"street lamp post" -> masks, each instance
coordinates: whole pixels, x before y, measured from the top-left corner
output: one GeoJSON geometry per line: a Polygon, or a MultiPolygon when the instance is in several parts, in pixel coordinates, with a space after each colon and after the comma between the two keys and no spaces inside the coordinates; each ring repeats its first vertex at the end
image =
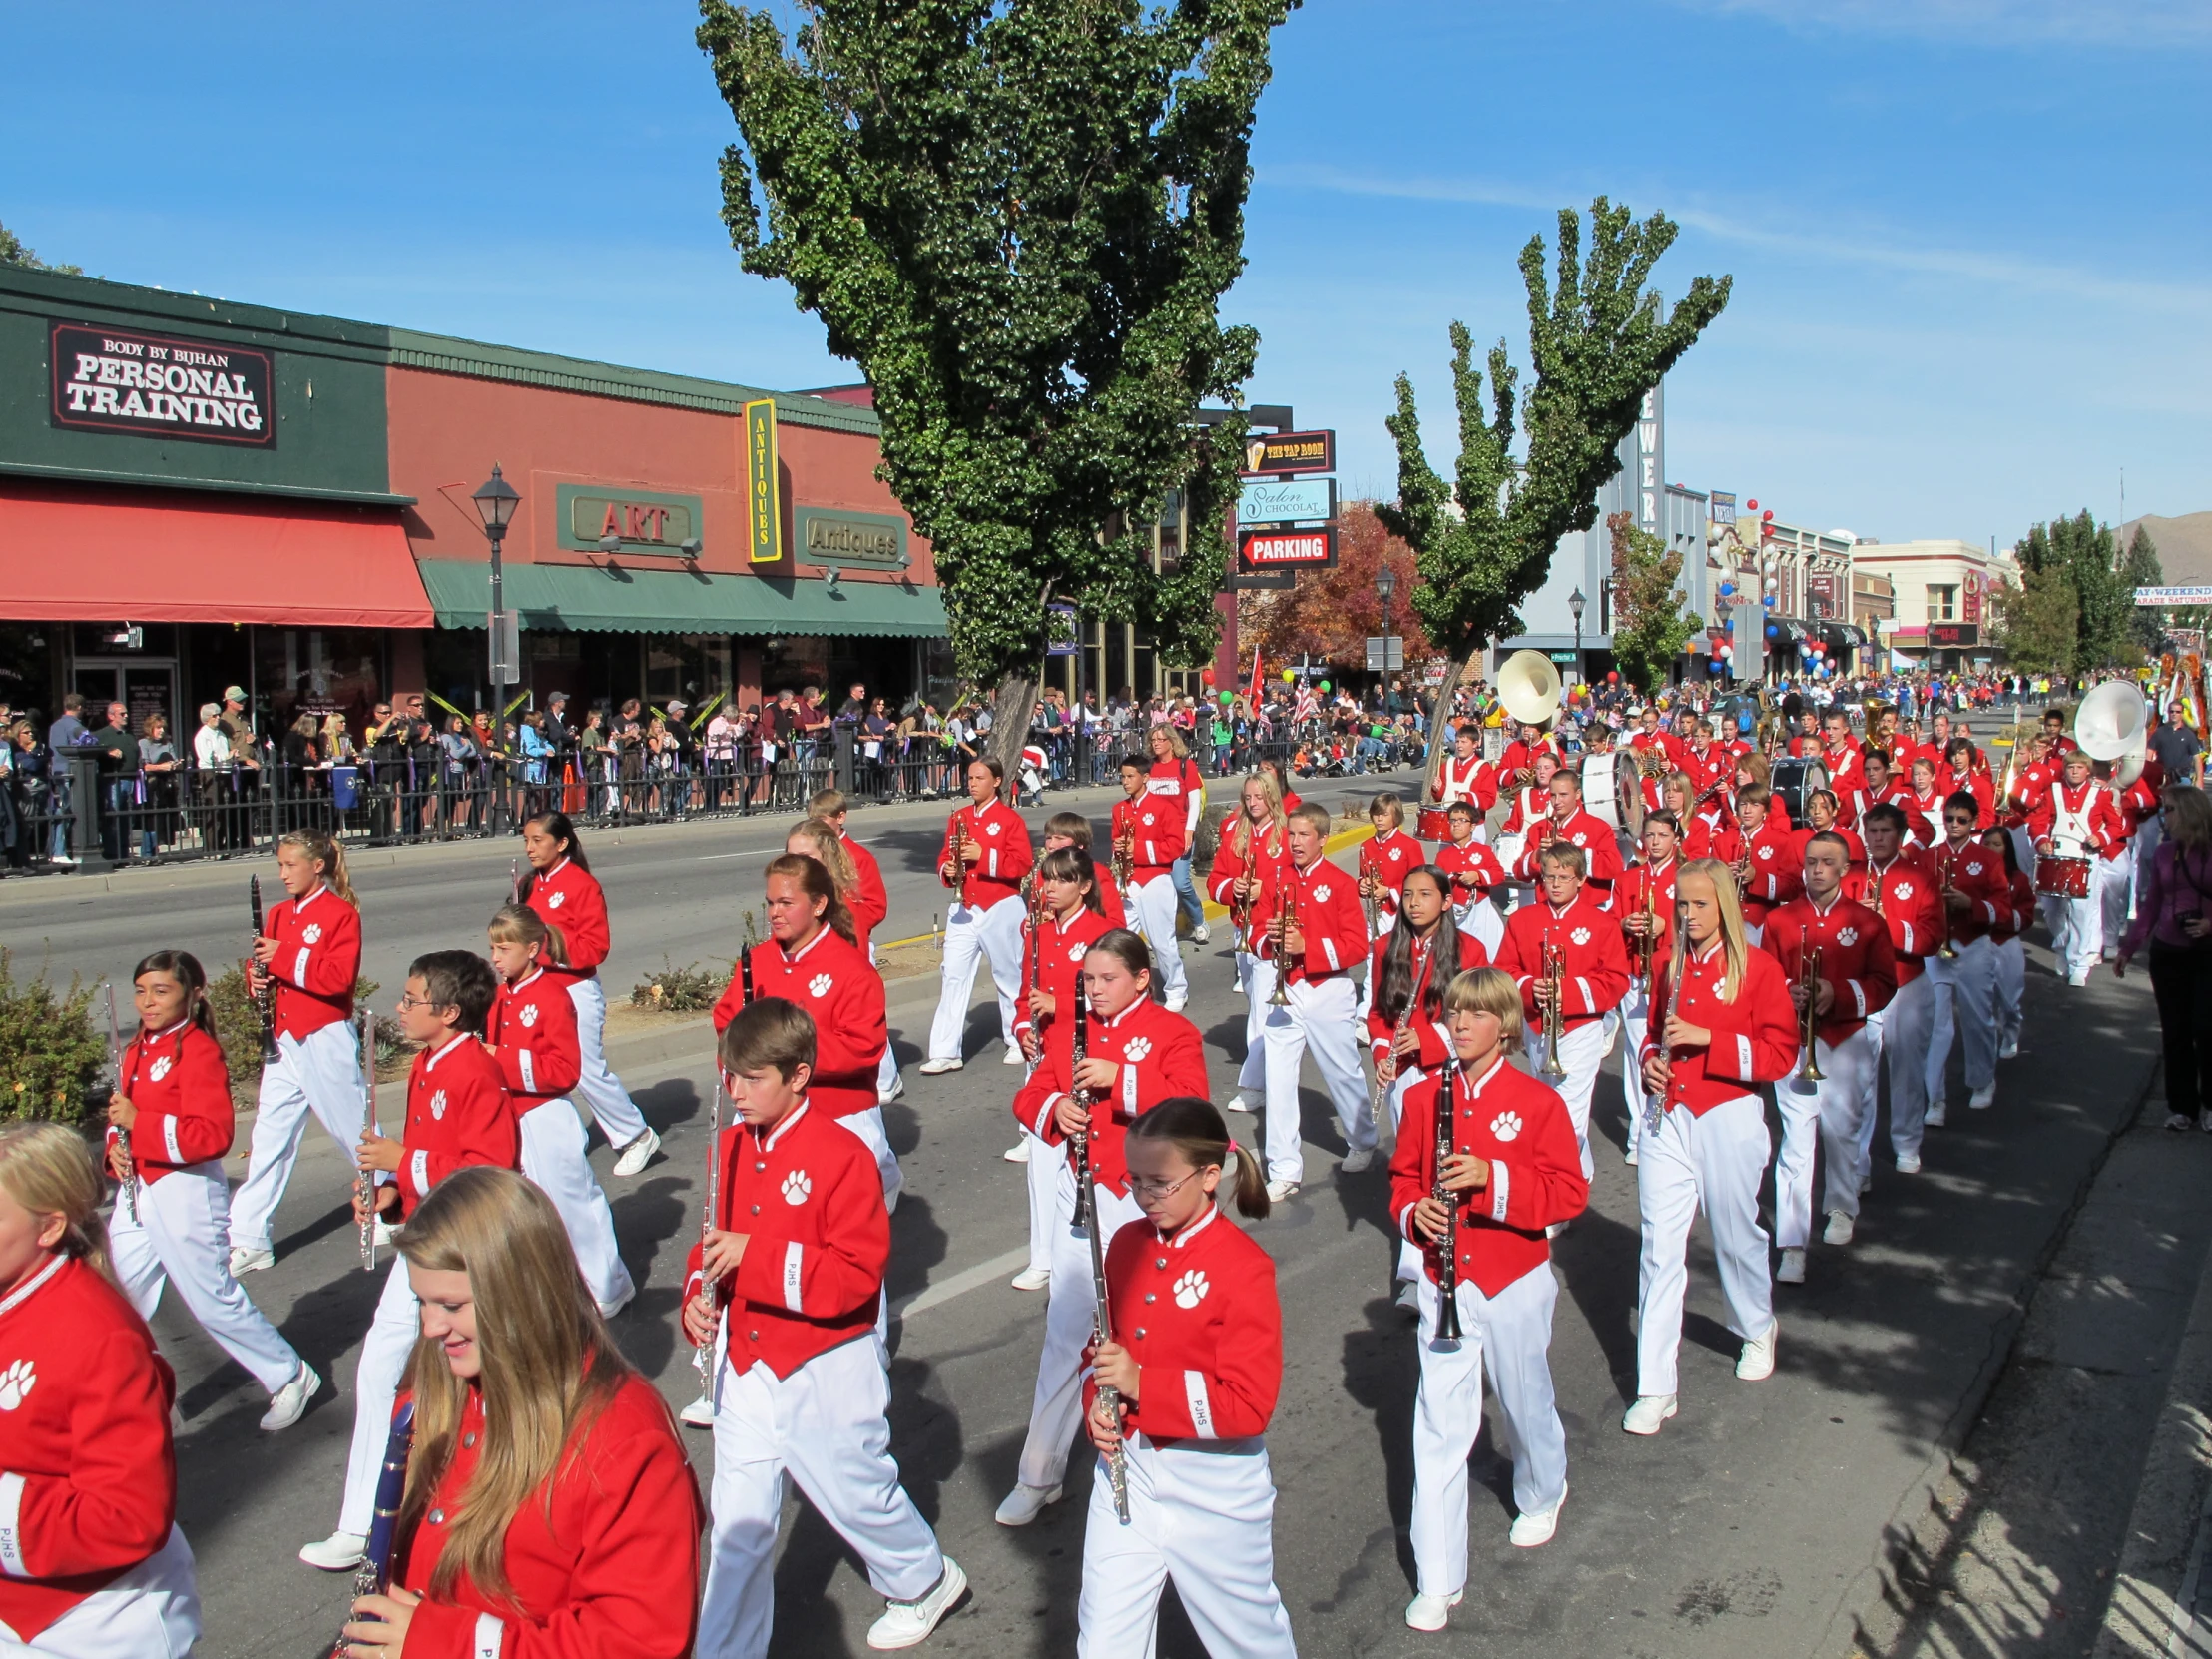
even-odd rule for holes
{"type": "Polygon", "coordinates": [[[504,716],[504,687],[515,679],[513,655],[508,649],[508,620],[503,601],[502,545],[520,496],[504,479],[499,465],[495,463],[490,478],[473,493],[489,544],[490,608],[488,621],[490,638],[489,671],[496,706],[504,716]]]}
{"type": "Polygon", "coordinates": [[[1573,619],[1575,634],[1574,659],[1574,676],[1576,685],[1584,682],[1582,651],[1582,633],[1586,599],[1578,586],[1571,594],[1568,602],[1573,619]]]}
{"type": "Polygon", "coordinates": [[[1375,585],[1382,603],[1382,622],[1383,628],[1382,658],[1382,703],[1388,714],[1389,690],[1389,673],[1391,665],[1391,603],[1396,584],[1395,573],[1384,565],[1378,572],[1375,585]]]}

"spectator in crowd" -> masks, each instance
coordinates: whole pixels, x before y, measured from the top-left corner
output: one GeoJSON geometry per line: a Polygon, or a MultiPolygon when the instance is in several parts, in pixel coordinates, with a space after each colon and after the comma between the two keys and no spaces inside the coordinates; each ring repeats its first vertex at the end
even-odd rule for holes
{"type": "Polygon", "coordinates": [[[177,835],[178,774],[181,764],[176,747],[170,738],[167,716],[157,711],[148,716],[144,732],[135,745],[137,769],[143,782],[143,792],[135,792],[140,810],[139,836],[141,858],[152,860],[161,841],[174,842],[177,835]]]}
{"type": "Polygon", "coordinates": [[[2164,838],[2154,851],[2133,922],[2120,945],[2114,967],[2115,977],[2124,977],[2127,967],[2147,946],[2150,981],[2161,1027],[2170,1130],[2212,1129],[2212,800],[2199,788],[2175,782],[2163,790],[2164,838]]]}
{"type": "Polygon", "coordinates": [[[251,745],[254,735],[251,719],[248,713],[248,699],[245,689],[235,684],[225,688],[221,712],[221,726],[234,743],[243,738],[251,745]]]}
{"type": "Polygon", "coordinates": [[[98,754],[101,816],[100,829],[103,854],[111,861],[120,861],[124,855],[125,821],[136,797],[136,741],[131,733],[128,706],[120,702],[110,702],[105,709],[105,724],[86,740],[98,754]]]}
{"type": "Polygon", "coordinates": [[[2188,722],[2183,704],[2177,699],[2169,711],[2168,722],[2152,731],[2147,746],[2157,758],[2169,782],[2202,785],[2203,747],[2195,731],[2188,722]]]}

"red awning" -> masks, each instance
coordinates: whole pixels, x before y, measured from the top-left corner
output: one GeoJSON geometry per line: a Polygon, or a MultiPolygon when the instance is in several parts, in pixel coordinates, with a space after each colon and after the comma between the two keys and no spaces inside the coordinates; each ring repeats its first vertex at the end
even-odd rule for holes
{"type": "Polygon", "coordinates": [[[0,483],[0,619],[23,621],[93,621],[251,623],[277,625],[430,628],[435,622],[396,508],[346,506],[303,500],[262,500],[174,491],[91,490],[9,479],[0,483]]]}

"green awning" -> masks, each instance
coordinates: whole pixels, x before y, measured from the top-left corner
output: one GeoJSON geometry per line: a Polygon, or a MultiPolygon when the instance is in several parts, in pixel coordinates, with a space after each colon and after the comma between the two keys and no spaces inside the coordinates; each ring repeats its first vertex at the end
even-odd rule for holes
{"type": "MultiPolygon", "coordinates": [[[[900,637],[944,637],[949,631],[939,590],[844,578],[832,588],[820,579],[696,573],[681,569],[510,563],[503,570],[504,598],[524,630],[757,635],[850,635],[900,637]]],[[[490,599],[487,563],[423,558],[417,566],[440,627],[484,627],[490,599]]]]}

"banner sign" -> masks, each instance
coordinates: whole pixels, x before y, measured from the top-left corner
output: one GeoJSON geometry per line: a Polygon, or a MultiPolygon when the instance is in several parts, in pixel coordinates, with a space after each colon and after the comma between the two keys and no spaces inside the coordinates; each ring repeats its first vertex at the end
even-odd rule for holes
{"type": "Polygon", "coordinates": [[[775,400],[761,399],[748,402],[743,408],[747,448],[749,563],[778,563],[783,556],[775,400]]]}
{"type": "Polygon", "coordinates": [[[1337,555],[1335,530],[1326,528],[1306,531],[1241,531],[1238,540],[1238,562],[1241,571],[1315,569],[1334,567],[1337,555]]]}
{"type": "Polygon", "coordinates": [[[1334,521],[1337,516],[1336,481],[1332,478],[1247,482],[1241,489],[1238,508],[1239,524],[1269,526],[1305,523],[1321,524],[1334,521]]]}
{"type": "Polygon", "coordinates": [[[273,355],[231,344],[55,322],[50,323],[51,422],[56,428],[152,436],[272,449],[276,441],[273,393],[273,355]]]}
{"type": "Polygon", "coordinates": [[[2190,607],[2212,605],[2212,586],[2193,586],[2137,587],[2134,591],[2134,603],[2137,607],[2154,608],[2190,607]]]}
{"type": "Polygon", "coordinates": [[[1311,472],[1333,472],[1336,468],[1333,429],[1302,432],[1269,434],[1250,433],[1245,441],[1244,477],[1311,472]]]}

